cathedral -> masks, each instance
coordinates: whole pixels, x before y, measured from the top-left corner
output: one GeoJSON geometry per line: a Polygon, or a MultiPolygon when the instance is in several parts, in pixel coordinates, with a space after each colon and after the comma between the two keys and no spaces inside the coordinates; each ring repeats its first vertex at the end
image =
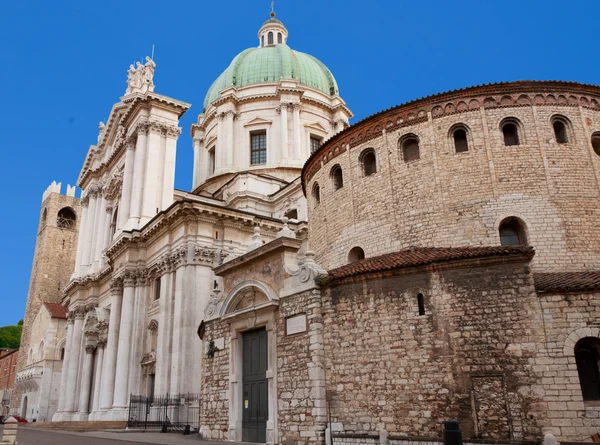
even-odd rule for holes
{"type": "MultiPolygon", "coordinates": [[[[550,432],[561,440],[586,441],[600,431],[600,202],[600,87],[561,81],[523,81],[478,86],[434,95],[378,112],[355,124],[332,73],[320,60],[288,47],[288,30],[274,14],[259,28],[257,45],[240,52],[209,88],[191,132],[194,153],[192,190],[174,189],[175,165],[180,118],[192,105],[156,92],[153,77],[157,67],[152,58],[129,68],[126,93],[115,103],[88,152],[76,183],[82,198],[54,183],[44,194],[13,402],[15,413],[40,421],[136,421],[132,402],[174,396],[195,409],[192,424],[202,437],[216,440],[300,445],[332,443],[383,445],[438,441],[441,421],[457,418],[467,439],[493,439],[500,443],[535,440],[550,432]]],[[[177,408],[169,406],[170,420],[178,417],[177,408]]]]}

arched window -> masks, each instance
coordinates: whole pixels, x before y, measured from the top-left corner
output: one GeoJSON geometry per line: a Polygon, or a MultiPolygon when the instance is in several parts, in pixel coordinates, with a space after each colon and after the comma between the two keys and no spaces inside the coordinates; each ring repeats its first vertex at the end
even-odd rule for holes
{"type": "Polygon", "coordinates": [[[277,42],[278,44],[282,44],[282,34],[280,33],[278,33],[277,38],[277,42]]]}
{"type": "Polygon", "coordinates": [[[45,222],[47,218],[47,208],[44,208],[44,210],[42,216],[42,222],[45,222]]]}
{"type": "Polygon", "coordinates": [[[373,149],[367,149],[361,153],[360,160],[362,166],[363,176],[369,176],[377,172],[376,161],[376,157],[373,149]]]}
{"type": "Polygon", "coordinates": [[[407,135],[401,139],[400,143],[404,162],[409,162],[421,159],[420,156],[419,139],[414,135],[407,135]]]}
{"type": "Polygon", "coordinates": [[[600,132],[596,132],[592,134],[591,139],[592,146],[594,150],[595,153],[599,156],[600,156],[600,132]]]}
{"type": "Polygon", "coordinates": [[[76,220],[76,215],[74,211],[70,207],[66,207],[61,209],[58,213],[57,218],[57,228],[69,229],[74,228],[76,220]]]}
{"type": "Polygon", "coordinates": [[[364,259],[365,255],[364,250],[360,247],[356,246],[351,249],[348,255],[348,263],[353,263],[364,259]]]}
{"type": "Polygon", "coordinates": [[[575,347],[575,356],[582,394],[584,400],[600,400],[600,374],[598,365],[600,358],[600,340],[596,337],[587,337],[578,341],[575,347]]]}
{"type": "Polygon", "coordinates": [[[268,34],[268,45],[273,45],[274,41],[273,40],[273,32],[270,31],[268,34]]]}
{"type": "Polygon", "coordinates": [[[338,165],[337,165],[332,168],[331,173],[331,177],[334,190],[337,190],[343,187],[343,177],[342,168],[338,165]]]}
{"type": "Polygon", "coordinates": [[[417,297],[418,309],[419,315],[425,315],[425,308],[424,297],[422,293],[418,293],[417,297]]]}
{"type": "Polygon", "coordinates": [[[556,142],[559,144],[565,144],[570,142],[569,131],[570,124],[567,118],[563,116],[554,116],[551,120],[555,137],[556,142]]]}
{"type": "Polygon", "coordinates": [[[517,120],[512,118],[507,119],[503,120],[500,127],[502,132],[505,146],[511,146],[520,145],[519,125],[517,120]]]}
{"type": "Polygon", "coordinates": [[[505,218],[500,224],[499,231],[501,245],[522,245],[527,244],[525,225],[521,220],[515,217],[505,218]]]}
{"type": "Polygon", "coordinates": [[[456,153],[463,152],[467,152],[469,149],[468,145],[467,132],[466,128],[461,125],[452,128],[452,136],[454,143],[455,151],[456,153]]]}
{"type": "Polygon", "coordinates": [[[108,241],[112,240],[116,231],[118,220],[118,214],[119,210],[117,205],[114,210],[110,226],[110,240],[108,241]]]}
{"type": "Polygon", "coordinates": [[[318,205],[320,202],[320,188],[319,184],[315,182],[312,189],[312,195],[315,202],[315,205],[318,205]]]}
{"type": "Polygon", "coordinates": [[[265,45],[264,39],[264,35],[262,36],[261,37],[261,47],[264,47],[265,45]]]}

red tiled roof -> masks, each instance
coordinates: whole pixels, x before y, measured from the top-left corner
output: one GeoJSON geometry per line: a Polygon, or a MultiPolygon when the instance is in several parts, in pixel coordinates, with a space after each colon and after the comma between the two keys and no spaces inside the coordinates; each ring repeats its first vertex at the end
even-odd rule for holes
{"type": "Polygon", "coordinates": [[[66,319],[67,317],[67,309],[61,305],[57,303],[46,302],[44,304],[48,310],[52,318],[57,318],[66,319]]]}
{"type": "Polygon", "coordinates": [[[600,290],[600,271],[590,271],[588,272],[568,272],[546,273],[534,273],[534,280],[536,291],[543,292],[564,291],[568,292],[600,290]]]}
{"type": "Polygon", "coordinates": [[[534,251],[533,247],[527,246],[491,246],[487,247],[468,247],[446,248],[422,248],[418,247],[365,259],[328,271],[328,279],[337,280],[366,273],[379,272],[409,267],[420,266],[449,261],[465,259],[472,259],[493,256],[503,256],[515,254],[529,254],[533,257],[534,251]]]}

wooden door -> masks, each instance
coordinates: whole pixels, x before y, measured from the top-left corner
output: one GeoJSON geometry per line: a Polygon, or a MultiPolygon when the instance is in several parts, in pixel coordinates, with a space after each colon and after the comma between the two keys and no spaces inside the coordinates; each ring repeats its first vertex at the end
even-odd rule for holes
{"type": "Polygon", "coordinates": [[[250,331],[243,334],[243,394],[242,441],[250,442],[266,443],[266,426],[268,418],[268,390],[266,374],[267,368],[267,331],[263,328],[256,330],[250,331]]]}

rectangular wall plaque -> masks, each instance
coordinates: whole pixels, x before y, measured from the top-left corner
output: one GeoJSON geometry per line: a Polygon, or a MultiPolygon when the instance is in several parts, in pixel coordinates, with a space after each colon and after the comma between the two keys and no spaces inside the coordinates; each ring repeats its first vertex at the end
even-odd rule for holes
{"type": "Polygon", "coordinates": [[[307,325],[306,314],[299,314],[286,318],[286,335],[291,335],[301,333],[307,331],[307,325]]]}

